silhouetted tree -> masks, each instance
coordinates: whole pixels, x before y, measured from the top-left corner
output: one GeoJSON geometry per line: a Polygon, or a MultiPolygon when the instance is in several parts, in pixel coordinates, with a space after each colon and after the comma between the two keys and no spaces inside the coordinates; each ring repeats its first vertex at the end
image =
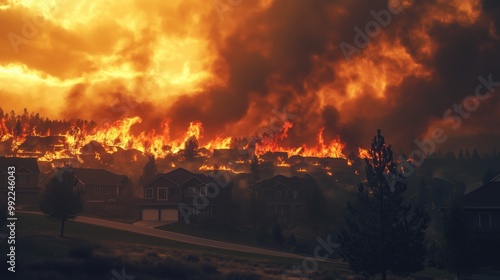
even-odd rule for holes
{"type": "Polygon", "coordinates": [[[498,157],[496,149],[493,149],[492,156],[493,159],[497,159],[497,155],[498,157]]]}
{"type": "Polygon", "coordinates": [[[189,137],[184,144],[184,157],[187,159],[185,160],[192,161],[198,154],[198,142],[197,138],[193,135],[194,136],[189,137]]]}
{"type": "Polygon", "coordinates": [[[19,117],[16,122],[16,124],[13,132],[14,136],[14,137],[18,137],[22,136],[23,129],[22,126],[21,120],[19,117]]]}
{"type": "Polygon", "coordinates": [[[59,220],[61,221],[60,237],[63,237],[65,222],[69,219],[74,219],[79,213],[83,211],[83,191],[77,187],[78,181],[73,171],[64,169],[56,169],[56,175],[47,184],[41,196],[41,199],[39,203],[39,208],[47,217],[59,220]]]}
{"type": "Polygon", "coordinates": [[[469,150],[467,148],[465,155],[465,160],[468,161],[472,158],[471,157],[469,150]]]}
{"type": "Polygon", "coordinates": [[[424,177],[422,177],[419,184],[419,193],[417,201],[417,205],[423,208],[423,209],[427,209],[427,207],[430,201],[429,192],[429,190],[426,182],[424,177]]]}
{"type": "Polygon", "coordinates": [[[145,165],[144,165],[142,174],[139,179],[139,184],[144,187],[144,186],[154,178],[155,178],[158,173],[154,155],[148,155],[148,160],[145,165]]]}
{"type": "Polygon", "coordinates": [[[281,227],[279,224],[276,224],[273,228],[272,232],[273,242],[276,248],[281,248],[284,242],[284,238],[281,227]]]}
{"type": "Polygon", "coordinates": [[[474,255],[474,247],[472,233],[467,215],[467,214],[461,207],[458,198],[453,198],[449,204],[446,212],[443,216],[442,245],[442,253],[444,257],[444,263],[446,267],[450,272],[455,273],[458,279],[462,279],[463,273],[470,273],[474,271],[477,266],[474,255]]]}
{"type": "Polygon", "coordinates": [[[457,158],[456,158],[454,153],[452,152],[450,152],[446,154],[445,159],[449,160],[450,161],[456,161],[457,158]]]}
{"type": "Polygon", "coordinates": [[[372,159],[365,159],[366,167],[366,180],[358,185],[357,206],[348,203],[349,216],[346,220],[347,225],[338,236],[341,244],[341,255],[349,262],[350,268],[367,276],[371,276],[380,273],[385,280],[388,271],[404,276],[423,269],[423,262],[426,254],[426,250],[423,244],[428,221],[427,217],[420,207],[414,208],[410,205],[406,205],[403,200],[403,194],[406,190],[406,183],[404,177],[397,168],[397,163],[393,161],[393,153],[390,145],[386,146],[384,137],[379,132],[374,138],[369,152],[372,159]]]}
{"type": "Polygon", "coordinates": [[[465,160],[463,150],[460,150],[459,154],[458,152],[458,161],[463,162],[465,160]]]}
{"type": "Polygon", "coordinates": [[[480,159],[479,153],[477,149],[478,148],[474,148],[472,155],[471,160],[475,160],[476,161],[480,159]]]}

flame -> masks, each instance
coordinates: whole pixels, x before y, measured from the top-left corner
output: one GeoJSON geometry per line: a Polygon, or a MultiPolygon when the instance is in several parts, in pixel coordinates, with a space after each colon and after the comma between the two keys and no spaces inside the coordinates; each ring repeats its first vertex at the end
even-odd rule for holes
{"type": "Polygon", "coordinates": [[[325,142],[323,135],[324,127],[320,129],[317,135],[317,146],[309,147],[305,144],[299,147],[291,148],[287,148],[280,145],[282,140],[286,139],[288,130],[294,126],[291,122],[286,122],[283,127],[282,131],[271,136],[264,136],[260,142],[256,144],[256,149],[255,153],[258,155],[262,155],[268,152],[286,152],[289,156],[298,155],[306,157],[322,157],[341,158],[345,159],[347,158],[343,153],[343,151],[345,144],[341,142],[340,137],[334,139],[328,143],[325,142]]]}
{"type": "Polygon", "coordinates": [[[217,165],[211,166],[204,164],[198,169],[201,171],[214,171],[219,170],[230,171],[234,173],[243,173],[243,171],[239,171],[235,170],[228,166],[224,165],[217,165]]]}
{"type": "Polygon", "coordinates": [[[299,168],[298,170],[297,168],[297,172],[307,172],[307,169],[303,168],[299,168]]]}
{"type": "Polygon", "coordinates": [[[358,147],[358,157],[362,159],[368,158],[369,159],[373,158],[372,157],[370,154],[369,150],[358,147]]]}

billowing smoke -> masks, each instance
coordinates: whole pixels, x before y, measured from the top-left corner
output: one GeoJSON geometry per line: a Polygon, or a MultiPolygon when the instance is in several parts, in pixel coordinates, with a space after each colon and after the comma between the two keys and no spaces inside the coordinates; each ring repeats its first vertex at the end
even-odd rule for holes
{"type": "MultiPolygon", "coordinates": [[[[434,128],[443,128],[448,136],[456,140],[443,143],[440,148],[447,150],[462,145],[477,145],[484,137],[500,136],[497,119],[500,111],[498,92],[493,92],[486,100],[467,99],[481,83],[478,76],[500,82],[500,5],[494,0],[355,1],[333,0],[290,1],[284,0],[244,1],[234,7],[222,0],[226,6],[213,6],[212,2],[166,1],[129,1],[118,8],[113,4],[98,1],[91,4],[93,14],[78,5],[68,5],[43,14],[47,20],[32,37],[18,44],[18,53],[13,52],[12,42],[7,39],[0,42],[0,79],[15,81],[0,91],[4,109],[27,107],[32,111],[38,109],[50,117],[92,119],[98,123],[139,115],[144,122],[133,127],[138,132],[159,127],[163,120],[169,120],[170,132],[174,137],[185,131],[191,121],[198,120],[203,123],[205,138],[211,139],[217,136],[249,136],[276,119],[277,112],[285,111],[294,116],[285,143],[292,147],[315,142],[318,130],[323,127],[325,140],[340,137],[350,151],[367,146],[378,128],[382,129],[389,142],[401,149],[415,149],[414,139],[430,138],[434,128]],[[453,118],[443,119],[448,109],[461,118],[460,126],[455,129],[453,118]],[[6,97],[13,93],[28,97],[24,103],[6,97]],[[462,115],[453,104],[462,104],[467,115],[462,115]],[[51,91],[59,98],[48,97],[51,91]]],[[[10,8],[0,9],[0,33],[23,36],[24,18],[31,18],[38,7],[6,4],[10,8]]]]}

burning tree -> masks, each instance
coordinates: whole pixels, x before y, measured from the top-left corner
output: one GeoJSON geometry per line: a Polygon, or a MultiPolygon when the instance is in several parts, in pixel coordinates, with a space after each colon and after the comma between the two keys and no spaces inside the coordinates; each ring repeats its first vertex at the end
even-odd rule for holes
{"type": "Polygon", "coordinates": [[[186,140],[184,144],[184,157],[187,159],[185,160],[192,161],[198,154],[198,142],[197,138],[193,135],[186,140]]]}
{"type": "Polygon", "coordinates": [[[154,155],[148,155],[148,160],[143,168],[143,172],[139,179],[140,186],[144,186],[154,178],[158,173],[154,155]]]}
{"type": "Polygon", "coordinates": [[[350,266],[354,271],[362,273],[368,277],[380,273],[385,280],[388,271],[404,276],[423,269],[423,262],[426,254],[426,250],[423,244],[428,221],[426,214],[419,207],[415,208],[403,202],[403,194],[406,190],[406,182],[393,159],[393,153],[390,145],[386,146],[384,138],[378,129],[378,135],[374,138],[369,152],[371,159],[366,158],[366,180],[358,185],[357,205],[348,204],[349,215],[346,220],[347,225],[339,235],[342,256],[348,261],[350,266]]]}
{"type": "Polygon", "coordinates": [[[46,185],[41,198],[39,206],[40,210],[49,218],[56,219],[61,221],[60,237],[63,237],[65,222],[70,219],[74,219],[79,213],[83,211],[83,191],[77,187],[78,181],[73,171],[69,168],[66,167],[62,169],[56,169],[56,175],[46,185]]]}

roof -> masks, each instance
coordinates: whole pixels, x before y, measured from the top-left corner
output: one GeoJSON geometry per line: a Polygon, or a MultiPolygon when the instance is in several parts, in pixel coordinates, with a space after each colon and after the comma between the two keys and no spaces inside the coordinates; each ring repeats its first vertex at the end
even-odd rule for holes
{"type": "Polygon", "coordinates": [[[279,185],[281,185],[287,188],[294,189],[300,189],[313,187],[317,185],[315,180],[312,177],[308,176],[305,178],[295,176],[291,177],[287,177],[283,175],[277,175],[269,179],[264,180],[254,185],[255,188],[274,188],[279,185]]]}
{"type": "Polygon", "coordinates": [[[500,175],[489,182],[477,189],[465,195],[462,199],[462,205],[464,208],[477,209],[500,208],[500,175]]]}
{"type": "Polygon", "coordinates": [[[104,169],[80,168],[73,168],[75,175],[83,184],[88,185],[117,185],[122,184],[125,179],[127,179],[127,176],[121,175],[116,174],[104,169]]]}
{"type": "Polygon", "coordinates": [[[183,168],[178,168],[166,173],[162,173],[157,175],[154,179],[149,182],[146,186],[150,185],[151,183],[161,177],[164,177],[175,183],[178,187],[184,184],[194,178],[198,179],[199,181],[207,183],[212,181],[213,180],[209,177],[203,174],[199,174],[193,173],[183,168]]]}
{"type": "Polygon", "coordinates": [[[0,171],[6,173],[8,169],[9,166],[13,166],[17,169],[15,170],[20,170],[23,168],[27,170],[31,173],[40,173],[40,170],[36,158],[26,158],[10,157],[6,157],[2,156],[1,158],[0,156],[0,171]]]}

